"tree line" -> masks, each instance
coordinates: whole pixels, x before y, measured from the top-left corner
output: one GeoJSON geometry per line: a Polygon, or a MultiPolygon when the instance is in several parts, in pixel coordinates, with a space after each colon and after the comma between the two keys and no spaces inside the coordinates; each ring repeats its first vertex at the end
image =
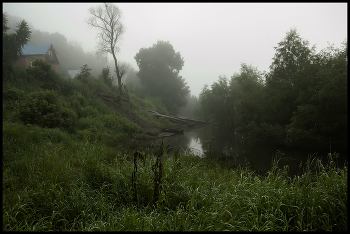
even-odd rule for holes
{"type": "Polygon", "coordinates": [[[199,97],[200,106],[198,116],[233,130],[241,135],[243,140],[249,142],[267,142],[285,146],[308,149],[327,149],[347,151],[347,42],[343,41],[341,48],[336,48],[332,45],[318,53],[315,52],[315,46],[310,47],[308,41],[301,38],[296,29],[292,29],[287,32],[285,37],[275,48],[275,53],[268,72],[260,72],[256,67],[242,63],[239,73],[234,73],[230,80],[222,76],[210,86],[205,85],[199,97]]]}
{"type": "Polygon", "coordinates": [[[190,92],[189,88],[184,78],[178,74],[184,65],[184,61],[179,52],[176,52],[170,42],[159,41],[150,48],[141,48],[135,57],[139,70],[134,69],[131,65],[121,61],[116,57],[120,49],[119,44],[125,31],[125,27],[121,21],[121,17],[122,13],[116,5],[109,3],[105,3],[89,9],[90,17],[85,21],[88,25],[99,29],[97,49],[95,57],[93,53],[85,53],[80,45],[68,41],[66,37],[58,32],[54,33],[43,32],[39,30],[30,29],[25,20],[21,20],[21,27],[28,31],[24,41],[16,42],[16,50],[4,43],[11,43],[10,34],[5,31],[14,25],[13,21],[20,18],[11,16],[10,25],[7,15],[3,13],[3,33],[4,41],[3,48],[4,52],[9,51],[13,54],[10,61],[10,56],[3,52],[3,61],[9,61],[12,66],[18,57],[21,56],[21,49],[23,45],[28,43],[33,45],[37,45],[50,43],[54,45],[60,65],[58,67],[58,71],[61,75],[68,76],[68,70],[74,70],[81,69],[81,74],[77,78],[85,80],[87,76],[98,76],[102,77],[106,84],[112,86],[116,80],[118,87],[122,87],[122,82],[127,83],[137,83],[135,90],[136,94],[140,96],[151,96],[159,99],[167,108],[173,114],[177,114],[180,107],[184,107],[187,102],[187,96],[190,92]],[[109,53],[112,55],[114,61],[109,61],[103,56],[109,53]],[[116,74],[116,79],[112,74],[116,74]],[[110,22],[106,25],[104,22],[110,22]]]}

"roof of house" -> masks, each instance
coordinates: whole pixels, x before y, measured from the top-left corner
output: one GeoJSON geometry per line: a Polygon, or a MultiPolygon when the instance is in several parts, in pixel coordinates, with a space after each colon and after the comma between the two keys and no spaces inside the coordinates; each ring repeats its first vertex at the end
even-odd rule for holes
{"type": "Polygon", "coordinates": [[[34,46],[29,44],[24,44],[22,48],[22,54],[25,55],[31,55],[46,54],[46,53],[51,46],[53,44],[42,44],[38,46],[34,46]]]}

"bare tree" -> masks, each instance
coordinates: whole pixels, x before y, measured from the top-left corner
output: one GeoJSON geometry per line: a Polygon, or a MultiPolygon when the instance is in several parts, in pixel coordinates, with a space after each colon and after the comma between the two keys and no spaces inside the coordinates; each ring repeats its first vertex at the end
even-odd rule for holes
{"type": "Polygon", "coordinates": [[[95,7],[88,8],[91,15],[85,22],[92,28],[96,28],[98,30],[98,34],[99,42],[98,42],[96,55],[99,56],[108,53],[112,54],[115,62],[115,71],[117,75],[118,82],[118,86],[121,87],[121,80],[123,76],[127,73],[127,70],[122,64],[118,66],[118,61],[116,55],[120,50],[120,47],[118,46],[125,31],[125,27],[121,21],[122,13],[118,7],[111,3],[104,3],[95,7]]]}

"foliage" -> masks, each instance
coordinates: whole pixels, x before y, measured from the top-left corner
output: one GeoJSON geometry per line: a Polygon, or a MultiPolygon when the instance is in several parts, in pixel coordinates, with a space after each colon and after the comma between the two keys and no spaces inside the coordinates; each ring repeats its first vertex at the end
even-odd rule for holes
{"type": "Polygon", "coordinates": [[[347,144],[341,143],[347,139],[347,134],[346,130],[347,124],[347,44],[344,43],[343,47],[339,49],[331,47],[321,51],[315,58],[312,66],[315,71],[315,83],[309,92],[299,97],[297,101],[300,103],[294,113],[290,123],[287,127],[291,145],[298,145],[306,147],[313,141],[312,145],[318,144],[326,142],[331,142],[334,146],[343,150],[347,150],[347,144]]]}
{"type": "Polygon", "coordinates": [[[134,171],[133,157],[107,146],[80,141],[67,134],[58,135],[55,129],[48,129],[43,132],[37,127],[25,125],[17,125],[6,123],[3,130],[4,152],[8,157],[4,158],[3,177],[3,230],[8,231],[166,231],[322,231],[347,231],[347,165],[342,169],[337,168],[331,156],[326,165],[317,160],[309,159],[303,174],[294,178],[288,177],[288,167],[279,168],[277,158],[267,176],[258,176],[251,170],[239,167],[233,169],[222,166],[212,159],[202,159],[189,155],[181,154],[177,156],[165,152],[162,162],[162,173],[161,188],[156,204],[152,202],[154,188],[153,179],[154,175],[155,155],[141,153],[145,161],[137,160],[137,171],[134,171]],[[136,197],[133,203],[132,188],[132,176],[134,172],[136,197]]]}
{"type": "Polygon", "coordinates": [[[205,120],[209,120],[226,127],[230,127],[233,122],[234,113],[232,99],[229,88],[226,76],[220,76],[218,82],[214,82],[211,86],[211,90],[207,87],[209,86],[205,86],[200,94],[200,102],[202,107],[205,111],[203,112],[205,120]]]}
{"type": "Polygon", "coordinates": [[[63,108],[59,100],[59,96],[53,91],[38,91],[40,92],[31,93],[27,98],[23,104],[20,111],[20,119],[26,124],[35,124],[39,125],[43,127],[53,128],[57,128],[61,127],[69,131],[74,131],[77,118],[76,113],[69,109],[63,108]]]}
{"type": "Polygon", "coordinates": [[[291,29],[283,40],[278,44],[269,72],[265,73],[260,72],[254,67],[242,64],[240,71],[232,76],[229,85],[226,77],[219,77],[218,81],[213,83],[210,88],[206,85],[199,96],[200,106],[199,114],[205,119],[226,127],[234,128],[247,142],[266,142],[298,148],[328,150],[327,145],[331,144],[334,148],[343,153],[347,152],[347,47],[347,42],[344,42],[342,47],[337,49],[332,46],[315,54],[315,47],[309,48],[308,41],[302,39],[295,29],[291,29]]]}
{"type": "Polygon", "coordinates": [[[16,24],[16,28],[14,33],[8,33],[7,31],[10,29],[8,25],[8,20],[7,15],[3,12],[3,76],[6,78],[10,78],[9,74],[13,71],[12,67],[22,53],[22,49],[23,45],[27,44],[31,36],[31,32],[27,22],[23,20],[16,24]]]}
{"type": "Polygon", "coordinates": [[[312,85],[312,83],[308,84],[304,81],[310,79],[309,69],[307,69],[311,63],[311,59],[314,55],[315,47],[309,48],[308,45],[308,41],[302,39],[298,34],[296,29],[291,29],[286,35],[286,36],[275,48],[276,51],[269,72],[266,77],[266,96],[267,102],[271,102],[269,110],[271,113],[270,119],[283,126],[288,124],[296,107],[295,103],[300,89],[302,91],[306,89],[307,85],[312,85]],[[279,111],[282,109],[283,107],[283,111],[279,111]]]}
{"type": "Polygon", "coordinates": [[[32,66],[28,66],[26,69],[26,73],[30,75],[36,79],[41,83],[41,87],[45,89],[56,89],[58,85],[60,77],[58,75],[54,70],[51,65],[46,61],[40,58],[37,59],[36,59],[32,62],[32,66]]]}
{"type": "Polygon", "coordinates": [[[7,33],[8,29],[10,29],[8,26],[8,21],[6,13],[3,13],[3,59],[4,59],[3,63],[8,64],[13,64],[18,58],[22,53],[22,46],[26,44],[29,40],[31,36],[31,32],[28,25],[26,21],[23,20],[18,23],[17,22],[16,28],[14,33],[7,33]]]}
{"type": "Polygon", "coordinates": [[[101,75],[103,80],[106,85],[111,86],[112,86],[113,80],[110,74],[110,69],[108,66],[105,68],[106,67],[102,68],[101,75]]]}
{"type": "Polygon", "coordinates": [[[76,76],[76,80],[77,79],[85,83],[89,82],[88,81],[88,77],[92,76],[91,75],[90,71],[93,70],[89,68],[87,64],[84,64],[81,68],[81,69],[80,73],[76,76]]]}
{"type": "MultiPolygon", "coordinates": [[[[3,96],[3,230],[8,231],[189,231],[197,230],[212,231],[347,231],[347,164],[340,170],[330,155],[326,166],[318,160],[308,160],[304,173],[300,176],[292,178],[288,176],[288,167],[280,168],[275,160],[268,175],[261,176],[247,168],[237,167],[208,158],[203,159],[177,151],[174,156],[165,149],[163,159],[158,166],[159,171],[155,168],[157,150],[138,154],[142,157],[137,166],[137,171],[131,160],[135,152],[127,147],[116,148],[141,133],[141,127],[115,112],[95,96],[96,92],[115,93],[115,87],[109,87],[100,80],[89,76],[86,83],[74,79],[70,81],[60,79],[56,91],[43,90],[42,86],[37,84],[38,80],[45,83],[51,70],[43,63],[38,62],[39,69],[27,70],[14,70],[13,81],[4,83],[3,96]],[[162,174],[161,180],[154,177],[157,172],[162,174]],[[155,190],[158,201],[153,201],[155,190]],[[154,187],[154,182],[160,182],[158,187],[154,187]]],[[[306,69],[319,77],[316,88],[321,91],[307,90],[295,100],[298,111],[294,112],[289,128],[293,131],[302,129],[304,134],[314,140],[316,134],[330,134],[332,141],[338,137],[336,129],[348,125],[344,120],[347,108],[345,82],[347,70],[347,45],[345,49],[329,51],[315,58],[314,67],[306,69]],[[325,118],[317,116],[310,118],[323,126],[318,132],[312,132],[305,116],[321,114],[323,109],[327,111],[325,118]],[[325,122],[335,120],[327,129],[325,122]],[[330,96],[329,92],[338,92],[330,96]],[[336,112],[332,116],[329,111],[336,112]]],[[[250,66],[242,66],[241,73],[228,81],[223,78],[208,90],[208,97],[220,99],[226,96],[220,94],[221,90],[227,91],[230,102],[243,104],[234,109],[233,120],[245,119],[241,127],[249,130],[248,136],[266,138],[283,138],[284,128],[276,123],[271,123],[258,109],[267,102],[258,98],[265,89],[260,74],[250,66]]],[[[130,107],[136,114],[145,115],[140,106],[167,113],[167,109],[161,103],[160,97],[140,97],[131,92],[130,97],[130,107]]],[[[297,142],[298,138],[291,134],[291,143],[297,142]]],[[[143,118],[149,121],[150,115],[143,118]]]]}
{"type": "Polygon", "coordinates": [[[186,97],[189,93],[189,88],[186,83],[184,78],[178,75],[184,64],[184,61],[179,52],[175,52],[172,45],[169,42],[159,41],[150,48],[141,48],[139,52],[135,55],[135,59],[139,68],[138,76],[140,77],[141,83],[149,92],[149,95],[161,97],[164,103],[172,113],[176,113],[179,107],[182,107],[186,105],[186,97]]]}

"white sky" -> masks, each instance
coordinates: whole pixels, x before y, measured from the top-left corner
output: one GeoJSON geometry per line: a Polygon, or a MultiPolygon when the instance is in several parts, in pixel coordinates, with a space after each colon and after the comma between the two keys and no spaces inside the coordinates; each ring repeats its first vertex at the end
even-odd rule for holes
{"type": "MultiPolygon", "coordinates": [[[[301,37],[310,42],[310,46],[315,45],[318,51],[327,47],[329,43],[339,47],[342,41],[347,40],[347,2],[343,3],[113,3],[123,11],[123,22],[126,27],[126,31],[123,38],[119,59],[129,63],[138,71],[134,57],[142,47],[149,48],[159,40],[168,41],[172,44],[176,52],[180,52],[185,62],[180,75],[184,77],[190,87],[192,95],[198,96],[205,83],[209,85],[218,80],[219,75],[225,75],[229,78],[240,69],[240,64],[245,63],[253,65],[261,71],[267,71],[275,52],[273,47],[284,38],[286,34],[292,27],[296,27],[301,37]]],[[[3,12],[23,18],[37,29],[51,33],[58,32],[66,36],[67,40],[79,42],[86,53],[95,51],[96,41],[96,31],[88,27],[84,20],[89,17],[88,8],[102,3],[3,3],[3,12]]]]}

